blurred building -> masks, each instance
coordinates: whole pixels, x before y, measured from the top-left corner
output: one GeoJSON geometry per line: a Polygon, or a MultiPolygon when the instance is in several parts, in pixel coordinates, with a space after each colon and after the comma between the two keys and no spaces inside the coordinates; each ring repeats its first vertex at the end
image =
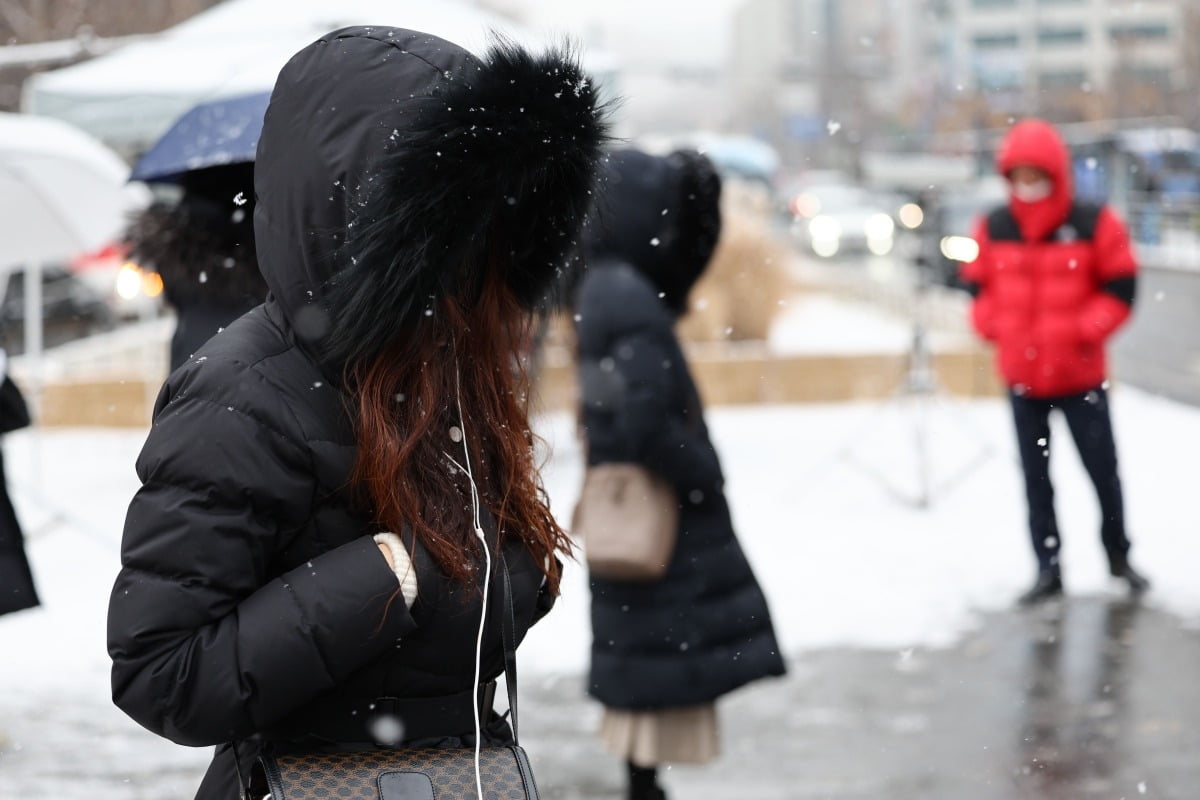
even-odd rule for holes
{"type": "Polygon", "coordinates": [[[932,0],[858,0],[852,3],[835,0],[746,0],[735,13],[730,69],[731,105],[744,128],[772,142],[791,162],[842,162],[835,165],[853,168],[854,153],[875,136],[886,134],[893,121],[913,118],[932,79],[929,55],[937,51],[932,0]]]}
{"type": "Polygon", "coordinates": [[[949,33],[947,54],[965,89],[985,95],[987,110],[1014,113],[1041,113],[1065,121],[1160,114],[1170,110],[1171,100],[1191,82],[1190,68],[1198,44],[1192,30],[1197,4],[1194,0],[949,0],[945,3],[949,33]]]}
{"type": "Polygon", "coordinates": [[[1002,127],[1014,116],[1037,114],[1061,123],[1171,115],[1187,125],[1200,125],[1200,110],[1193,98],[1200,76],[1200,0],[745,0],[736,13],[731,45],[731,102],[741,129],[769,140],[796,165],[854,166],[855,154],[883,142],[891,149],[918,148],[933,133],[1002,127]]]}

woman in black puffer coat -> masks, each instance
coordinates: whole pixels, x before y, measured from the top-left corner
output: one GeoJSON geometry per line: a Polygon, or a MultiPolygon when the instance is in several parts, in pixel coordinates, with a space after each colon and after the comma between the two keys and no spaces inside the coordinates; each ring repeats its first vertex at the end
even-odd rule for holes
{"type": "Polygon", "coordinates": [[[493,681],[503,668],[499,602],[482,621],[483,547],[508,564],[518,637],[547,612],[558,589],[560,554],[570,545],[544,503],[515,359],[533,308],[570,254],[587,207],[606,129],[590,82],[566,54],[531,55],[513,44],[497,44],[481,59],[435,36],[375,25],[334,31],[295,55],[279,75],[264,122],[255,164],[257,256],[271,295],[208,342],[163,386],[137,470],[142,483],[128,511],[107,628],[114,702],[134,719],[159,735],[190,746],[217,746],[198,798],[237,799],[236,762],[245,773],[259,752],[396,743],[395,716],[404,727],[398,744],[466,745],[475,741],[474,710],[482,710],[486,743],[510,741],[511,731],[486,703],[487,687],[475,686],[475,639],[483,622],[482,681],[493,681]],[[482,532],[474,527],[476,486],[482,532]]]}
{"type": "Polygon", "coordinates": [[[662,159],[629,149],[611,155],[576,303],[580,388],[588,464],[632,461],[649,468],[672,485],[679,499],[680,515],[676,547],[665,577],[653,583],[633,583],[591,578],[593,641],[588,692],[606,706],[601,736],[607,748],[628,761],[631,799],[664,798],[655,769],[661,763],[703,763],[717,755],[715,699],[753,680],[785,673],[766,602],[735,535],[725,497],[721,466],[706,429],[700,399],[672,326],[686,310],[688,292],[709,264],[720,230],[720,181],[710,162],[698,153],[678,152],[662,159]]]}

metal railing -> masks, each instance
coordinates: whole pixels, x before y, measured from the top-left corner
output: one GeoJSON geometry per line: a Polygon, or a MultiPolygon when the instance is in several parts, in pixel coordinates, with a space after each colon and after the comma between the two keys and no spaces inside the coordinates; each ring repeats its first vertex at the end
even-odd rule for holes
{"type": "Polygon", "coordinates": [[[1176,197],[1138,193],[1129,195],[1122,208],[1140,261],[1145,266],[1200,271],[1200,197],[1176,197]]]}

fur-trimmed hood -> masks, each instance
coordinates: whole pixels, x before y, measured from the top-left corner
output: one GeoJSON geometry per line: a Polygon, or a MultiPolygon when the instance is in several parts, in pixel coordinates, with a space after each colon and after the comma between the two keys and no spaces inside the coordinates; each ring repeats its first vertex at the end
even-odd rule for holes
{"type": "Polygon", "coordinates": [[[595,218],[588,224],[587,261],[621,261],[634,267],[658,288],[665,303],[677,317],[686,311],[688,292],[708,267],[721,230],[720,202],[721,180],[710,160],[696,151],[682,150],[661,157],[632,149],[615,150],[607,159],[595,218]]]}
{"type": "Polygon", "coordinates": [[[468,299],[482,285],[485,269],[501,269],[520,300],[531,309],[544,296],[577,244],[606,130],[593,84],[570,55],[557,50],[537,57],[510,43],[498,42],[480,60],[458,46],[429,34],[387,27],[354,27],[332,32],[296,54],[280,72],[265,118],[255,166],[257,248],[261,270],[301,343],[333,377],[349,361],[375,355],[437,309],[437,300],[451,294],[468,299]]]}

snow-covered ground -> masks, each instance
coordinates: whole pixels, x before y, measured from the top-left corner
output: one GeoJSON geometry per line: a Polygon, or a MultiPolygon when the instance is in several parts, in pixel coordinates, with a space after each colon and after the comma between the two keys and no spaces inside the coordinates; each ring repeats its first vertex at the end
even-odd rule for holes
{"type": "MultiPolygon", "coordinates": [[[[1024,506],[1006,406],[999,399],[972,402],[935,397],[922,406],[911,399],[869,404],[722,408],[710,410],[710,424],[727,472],[728,492],[741,539],[769,597],[785,649],[791,652],[839,644],[892,648],[950,643],[972,622],[973,612],[1003,605],[1032,577],[1033,565],[1024,530],[1024,506]],[[922,510],[917,421],[924,408],[930,505],[922,510]]],[[[4,455],[45,606],[0,619],[0,709],[32,690],[58,689],[93,696],[105,694],[104,607],[118,564],[118,544],[125,507],[137,484],[132,465],[144,435],[137,430],[69,429],[9,435],[4,455]]],[[[1135,560],[1156,580],[1150,602],[1190,620],[1200,618],[1200,583],[1193,578],[1200,559],[1200,506],[1191,495],[1200,466],[1200,411],[1120,386],[1114,390],[1113,403],[1135,560]]],[[[1104,574],[1096,504],[1064,426],[1055,429],[1052,469],[1056,479],[1067,585],[1074,592],[1116,591],[1104,574]]],[[[531,635],[521,654],[530,672],[577,671],[585,665],[588,636],[586,582],[578,565],[569,565],[561,607],[531,635]]],[[[568,519],[580,483],[580,455],[569,415],[557,414],[537,421],[548,448],[545,478],[555,514],[568,519]]]]}
{"type": "MultiPolygon", "coordinates": [[[[779,355],[822,355],[896,354],[906,352],[911,346],[914,334],[912,320],[899,314],[882,313],[878,307],[866,302],[836,296],[832,293],[804,292],[789,300],[772,324],[768,344],[772,352],[779,355]]],[[[966,312],[957,312],[962,318],[962,329],[957,331],[938,330],[927,322],[930,348],[935,351],[966,349],[974,342],[965,329],[966,312]]]]}
{"type": "MultiPolygon", "coordinates": [[[[846,646],[902,650],[950,645],[975,623],[979,612],[1006,606],[1034,575],[1025,529],[1024,504],[1007,405],[999,399],[967,401],[938,397],[830,406],[751,406],[710,409],[709,422],[726,471],[736,527],[771,604],[778,633],[789,657],[815,648],[846,646]],[[916,502],[927,492],[931,501],[925,509],[916,502]]],[[[61,765],[63,753],[74,749],[114,763],[113,773],[135,783],[141,770],[178,770],[183,794],[209,756],[207,750],[182,749],[139,730],[110,705],[104,627],[109,588],[118,567],[118,546],[125,508],[138,483],[132,466],[145,434],[137,430],[65,429],[11,434],[3,443],[5,461],[44,606],[0,619],[0,731],[38,763],[61,765]],[[34,719],[50,708],[43,732],[6,731],[5,718],[34,719]]],[[[1135,562],[1155,581],[1148,603],[1178,615],[1182,625],[1200,627],[1200,503],[1191,495],[1200,466],[1200,411],[1120,385],[1113,390],[1113,405],[1135,562]]],[[[1069,593],[1119,593],[1104,572],[1096,502],[1063,424],[1053,428],[1055,475],[1069,593]]],[[[563,597],[555,612],[531,632],[520,653],[525,676],[577,673],[586,666],[589,637],[586,580],[579,564],[568,564],[563,597]]],[[[555,514],[568,520],[582,475],[571,415],[557,414],[536,421],[547,445],[544,477],[555,514]]],[[[860,347],[899,340],[900,329],[878,320],[856,340],[860,347]]],[[[141,797],[113,786],[90,797],[141,797]]],[[[779,335],[786,342],[806,339],[797,328],[779,335]]],[[[0,756],[0,797],[5,796],[4,760],[0,756]]]]}

